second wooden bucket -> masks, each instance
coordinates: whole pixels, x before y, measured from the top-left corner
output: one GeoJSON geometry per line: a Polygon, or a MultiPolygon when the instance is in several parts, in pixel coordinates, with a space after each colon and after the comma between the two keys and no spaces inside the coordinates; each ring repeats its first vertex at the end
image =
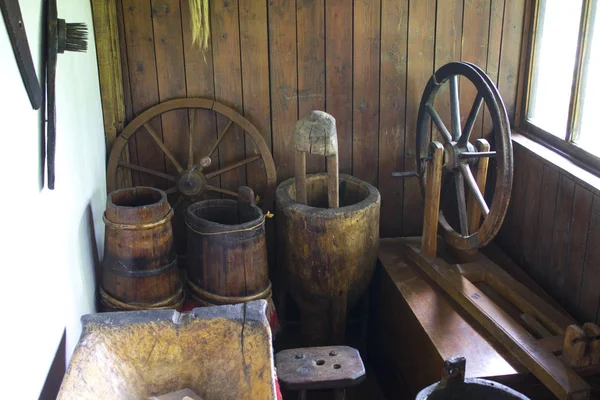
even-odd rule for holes
{"type": "Polygon", "coordinates": [[[187,287],[190,297],[201,305],[212,305],[235,304],[260,299],[268,299],[271,295],[271,284],[268,277],[267,253],[263,212],[252,202],[253,195],[243,196],[240,189],[240,201],[220,199],[197,202],[189,206],[186,213],[187,237],[187,287]],[[242,200],[247,198],[248,202],[242,200]]]}
{"type": "Polygon", "coordinates": [[[148,187],[137,187],[113,191],[108,196],[104,221],[106,226],[104,259],[102,265],[102,285],[100,289],[101,306],[104,311],[179,308],[183,305],[183,287],[179,274],[173,240],[171,221],[173,213],[164,191],[148,187]]]}

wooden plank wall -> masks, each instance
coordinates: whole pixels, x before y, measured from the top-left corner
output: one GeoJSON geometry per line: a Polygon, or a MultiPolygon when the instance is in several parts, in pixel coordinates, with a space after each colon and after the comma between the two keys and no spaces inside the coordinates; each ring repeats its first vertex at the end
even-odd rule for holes
{"type": "MultiPolygon", "coordinates": [[[[116,0],[119,23],[127,121],[154,104],[176,97],[197,96],[212,98],[236,109],[258,127],[273,153],[280,182],[293,175],[293,132],[298,117],[313,109],[325,109],[337,118],[341,172],[349,173],[378,186],[382,195],[381,236],[407,236],[420,234],[422,210],[417,181],[391,178],[391,172],[415,170],[415,133],[417,111],[424,86],[436,68],[451,60],[472,61],[483,67],[498,84],[512,116],[514,111],[525,0],[210,0],[211,36],[208,50],[202,52],[192,44],[188,0],[116,0]]],[[[175,155],[185,160],[189,113],[176,111],[155,119],[151,124],[175,155]]],[[[130,162],[155,170],[171,172],[172,166],[146,135],[130,145],[130,162]]],[[[252,151],[235,130],[219,148],[216,163],[224,165],[244,157],[244,151],[252,151]]],[[[199,130],[196,147],[214,139],[226,122],[207,114],[196,113],[195,127],[199,130]]],[[[232,189],[246,181],[260,185],[257,167],[250,167],[222,175],[220,182],[211,182],[232,189]]],[[[311,172],[325,171],[325,161],[313,158],[307,163],[311,172]]],[[[134,183],[164,185],[154,178],[135,173],[134,183]]],[[[482,113],[476,136],[486,136],[490,124],[482,113]]],[[[474,94],[467,89],[462,96],[464,110],[468,110],[474,94]]],[[[446,118],[449,114],[442,109],[440,113],[446,118]]]]}
{"type": "Polygon", "coordinates": [[[600,191],[586,182],[590,180],[568,173],[571,169],[561,167],[561,159],[553,162],[518,142],[514,143],[515,164],[513,194],[505,221],[496,241],[504,251],[575,317],[582,322],[592,321],[600,322],[600,229],[600,191]]]}

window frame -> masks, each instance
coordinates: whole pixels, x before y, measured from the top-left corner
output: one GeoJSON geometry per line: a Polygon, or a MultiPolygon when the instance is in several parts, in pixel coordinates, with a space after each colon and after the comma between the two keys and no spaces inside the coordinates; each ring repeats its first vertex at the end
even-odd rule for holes
{"type": "Polygon", "coordinates": [[[532,10],[529,16],[524,16],[530,20],[526,26],[529,30],[523,33],[527,44],[523,46],[522,61],[526,69],[522,84],[520,114],[515,120],[516,128],[526,135],[548,147],[565,157],[577,165],[588,171],[600,177],[600,157],[585,150],[573,141],[578,132],[581,92],[581,85],[584,75],[584,62],[587,54],[586,47],[589,42],[589,37],[591,22],[591,17],[594,6],[599,7],[598,0],[583,0],[576,54],[566,134],[564,138],[556,136],[542,129],[530,122],[527,118],[535,59],[535,40],[540,11],[540,0],[532,0],[532,10]]]}

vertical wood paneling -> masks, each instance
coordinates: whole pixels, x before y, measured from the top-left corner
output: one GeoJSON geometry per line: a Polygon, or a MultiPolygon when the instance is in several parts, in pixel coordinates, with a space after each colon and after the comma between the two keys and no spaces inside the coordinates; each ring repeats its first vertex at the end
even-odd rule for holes
{"type": "MultiPolygon", "coordinates": [[[[325,11],[324,0],[296,0],[297,14],[297,47],[298,69],[298,115],[300,119],[312,110],[325,110],[325,11]]],[[[313,155],[306,155],[307,173],[325,172],[325,157],[313,155]]]]}
{"type": "MultiPolygon", "coordinates": [[[[215,98],[238,112],[243,113],[242,79],[241,70],[239,11],[237,0],[213,0],[211,4],[211,26],[213,54],[215,98]]],[[[220,166],[225,167],[245,158],[245,135],[242,129],[233,124],[219,145],[220,166]]],[[[237,168],[221,175],[221,184],[223,188],[237,192],[238,186],[246,184],[246,168],[237,168]]],[[[229,122],[227,118],[217,116],[217,127],[219,132],[223,131],[229,122]]]]}
{"type": "Polygon", "coordinates": [[[380,19],[381,15],[380,0],[362,0],[354,2],[354,25],[353,38],[354,58],[353,81],[353,175],[373,185],[377,185],[378,169],[378,163],[379,103],[380,38],[380,19]]]}
{"type": "MultiPolygon", "coordinates": [[[[415,137],[418,108],[423,90],[433,71],[434,61],[434,48],[436,1],[432,0],[410,1],[409,16],[408,47],[408,71],[407,98],[405,149],[405,163],[404,167],[406,171],[416,171],[416,141],[415,137]]],[[[422,208],[420,191],[418,181],[409,178],[404,180],[403,222],[403,235],[408,236],[419,235],[422,229],[422,208]]]]}
{"type": "MultiPolygon", "coordinates": [[[[435,43],[435,71],[449,62],[460,60],[462,44],[463,20],[463,0],[454,0],[448,1],[438,2],[437,9],[435,43]]],[[[435,108],[446,125],[450,130],[451,124],[449,85],[443,85],[436,96],[434,103],[435,108]]],[[[433,139],[445,143],[434,124],[433,131],[433,139]]]]}
{"type": "Polygon", "coordinates": [[[550,251],[551,255],[550,262],[546,272],[549,281],[548,290],[555,298],[559,298],[563,280],[567,257],[569,241],[571,216],[573,204],[574,188],[574,182],[564,175],[560,175],[556,202],[555,219],[553,230],[552,245],[550,251]]]}
{"type": "Polygon", "coordinates": [[[536,242],[538,233],[538,221],[540,210],[540,204],[542,200],[541,194],[543,174],[543,164],[538,160],[527,155],[524,150],[520,150],[522,155],[521,157],[523,168],[522,172],[526,174],[525,195],[521,200],[520,206],[524,209],[520,219],[518,220],[519,225],[515,226],[515,229],[522,232],[521,240],[522,254],[520,258],[521,264],[530,274],[534,275],[536,242]]]}
{"type": "MultiPolygon", "coordinates": [[[[157,71],[159,100],[163,102],[172,99],[186,96],[186,89],[181,18],[179,0],[152,0],[152,18],[155,41],[155,54],[157,62],[157,71]]],[[[181,165],[185,165],[187,161],[188,148],[188,115],[186,110],[175,110],[162,114],[161,121],[164,143],[181,165]]],[[[177,176],[178,172],[172,162],[167,157],[166,162],[166,170],[170,175],[177,176]]]]}
{"type": "Polygon", "coordinates": [[[558,186],[558,171],[550,167],[545,165],[543,169],[542,192],[541,198],[545,200],[540,205],[540,209],[538,223],[539,231],[536,246],[536,265],[540,267],[539,274],[539,280],[546,288],[549,281],[546,271],[550,263],[551,255],[552,237],[554,224],[556,205],[556,197],[558,186]]]}
{"type": "Polygon", "coordinates": [[[379,159],[379,189],[382,197],[380,226],[381,236],[393,237],[402,235],[402,218],[403,180],[391,176],[391,172],[404,170],[404,150],[406,106],[407,38],[409,0],[382,0],[382,9],[386,11],[382,13],[381,30],[381,49],[380,102],[379,159]]]}
{"type": "MultiPolygon", "coordinates": [[[[127,47],[127,57],[130,68],[129,79],[130,78],[132,111],[136,115],[159,102],[154,40],[151,4],[149,0],[141,1],[123,0],[123,23],[125,27],[125,40],[127,47]]],[[[165,158],[162,152],[147,132],[142,129],[136,135],[136,157],[138,165],[157,171],[165,172],[165,158]]],[[[166,187],[164,180],[150,175],[139,173],[139,184],[146,186],[166,187]]],[[[161,120],[155,117],[149,124],[162,136],[161,120]]]]}
{"type": "MultiPolygon", "coordinates": [[[[498,85],[498,75],[501,52],[502,34],[503,23],[505,4],[505,0],[491,0],[490,9],[490,13],[489,34],[486,72],[495,84],[498,85]]],[[[483,115],[483,137],[490,139],[492,135],[493,124],[486,107],[484,108],[483,115]]]]}
{"type": "MultiPolygon", "coordinates": [[[[265,1],[239,0],[241,53],[242,69],[243,85],[243,96],[244,114],[256,127],[262,135],[270,150],[272,147],[270,97],[269,86],[268,34],[267,29],[267,5],[265,1]]],[[[263,193],[266,182],[266,178],[262,161],[247,165],[247,184],[254,189],[256,193],[263,193]]],[[[251,140],[246,140],[246,152],[248,156],[259,153],[251,140]]]]}
{"type": "Polygon", "coordinates": [[[600,296],[600,228],[600,196],[594,194],[592,205],[590,226],[596,228],[591,230],[587,240],[587,248],[584,265],[581,289],[579,295],[578,314],[586,321],[599,321],[598,307],[600,296]]]}
{"type": "MultiPolygon", "coordinates": [[[[184,49],[186,85],[188,97],[197,97],[215,99],[214,86],[213,59],[212,40],[209,40],[207,49],[200,49],[197,44],[193,44],[190,16],[189,0],[183,0],[182,4],[181,13],[184,49]]],[[[195,114],[193,143],[195,158],[194,163],[199,162],[202,156],[210,156],[212,165],[217,167],[220,161],[218,148],[212,155],[205,154],[217,137],[216,117],[211,110],[196,110],[195,114]]],[[[216,176],[208,182],[212,185],[220,187],[220,177],[216,176]]]]}
{"type": "MultiPolygon", "coordinates": [[[[487,66],[488,46],[490,18],[490,0],[465,0],[464,5],[464,22],[462,40],[461,60],[473,63],[486,70],[487,66]]],[[[464,126],[469,114],[471,108],[477,94],[477,90],[472,83],[466,79],[461,79],[460,86],[461,121],[461,126],[464,126]]],[[[472,140],[483,136],[483,114],[481,111],[478,116],[471,136],[472,140]]]]}
{"type": "MultiPolygon", "coordinates": [[[[207,51],[192,44],[188,0],[117,0],[123,2],[121,20],[124,89],[130,102],[128,120],[147,108],[171,97],[208,97],[229,105],[248,118],[259,130],[272,150],[280,181],[293,176],[295,124],[299,117],[312,109],[325,109],[337,119],[340,170],[378,185],[382,194],[381,236],[417,235],[421,232],[422,200],[416,179],[391,178],[392,171],[413,171],[415,167],[415,136],[418,107],[425,84],[435,70],[447,62],[463,58],[478,63],[512,96],[513,80],[511,71],[518,71],[519,50],[524,0],[506,0],[506,14],[504,0],[393,1],[389,0],[210,0],[211,37],[207,51]]],[[[177,112],[152,122],[171,150],[187,165],[187,131],[191,123],[185,112],[177,112]]],[[[256,151],[234,127],[212,156],[212,169],[240,160],[256,151]]],[[[225,123],[210,111],[195,112],[193,138],[197,157],[212,144],[225,123]]],[[[246,181],[260,193],[264,171],[260,163],[254,163],[213,179],[212,185],[235,189],[246,181]]],[[[174,171],[150,137],[141,131],[142,141],[131,149],[131,161],[158,170],[174,171]]],[[[449,95],[441,91],[435,107],[449,126],[449,95]]],[[[324,170],[325,161],[317,158],[308,162],[309,172],[324,170]]],[[[136,183],[165,185],[152,177],[142,176],[136,183]]],[[[507,103],[514,104],[515,98],[504,98],[507,103]]]]}
{"type": "Polygon", "coordinates": [[[282,181],[293,176],[294,166],[294,130],[298,115],[297,90],[296,16],[294,0],[271,0],[268,2],[269,30],[270,76],[273,141],[273,155],[277,168],[278,180],[282,181]]]}
{"type": "Polygon", "coordinates": [[[569,249],[567,255],[567,262],[564,273],[564,278],[561,293],[561,300],[565,306],[571,310],[576,310],[578,305],[578,294],[581,287],[584,263],[589,232],[589,228],[593,196],[591,192],[581,186],[575,186],[571,221],[570,227],[569,249]]]}
{"type": "Polygon", "coordinates": [[[326,111],[336,118],[338,139],[339,167],[340,173],[352,174],[352,162],[353,104],[352,89],[353,65],[352,54],[353,48],[351,23],[353,16],[353,0],[326,0],[325,4],[326,22],[325,20],[326,50],[326,111]]]}
{"type": "Polygon", "coordinates": [[[506,0],[504,16],[500,66],[498,82],[498,86],[503,97],[508,113],[510,121],[514,122],[516,98],[518,81],[519,65],[525,6],[526,0],[506,0]]]}

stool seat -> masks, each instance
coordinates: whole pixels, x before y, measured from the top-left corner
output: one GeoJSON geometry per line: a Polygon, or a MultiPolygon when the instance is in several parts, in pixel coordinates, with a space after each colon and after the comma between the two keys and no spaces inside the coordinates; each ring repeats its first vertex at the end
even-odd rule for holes
{"type": "Polygon", "coordinates": [[[331,389],[344,388],[360,384],[366,377],[365,368],[358,350],[347,346],[328,346],[324,347],[315,347],[291,349],[281,351],[275,355],[275,363],[277,370],[277,377],[283,389],[295,391],[321,389],[331,389]]]}

